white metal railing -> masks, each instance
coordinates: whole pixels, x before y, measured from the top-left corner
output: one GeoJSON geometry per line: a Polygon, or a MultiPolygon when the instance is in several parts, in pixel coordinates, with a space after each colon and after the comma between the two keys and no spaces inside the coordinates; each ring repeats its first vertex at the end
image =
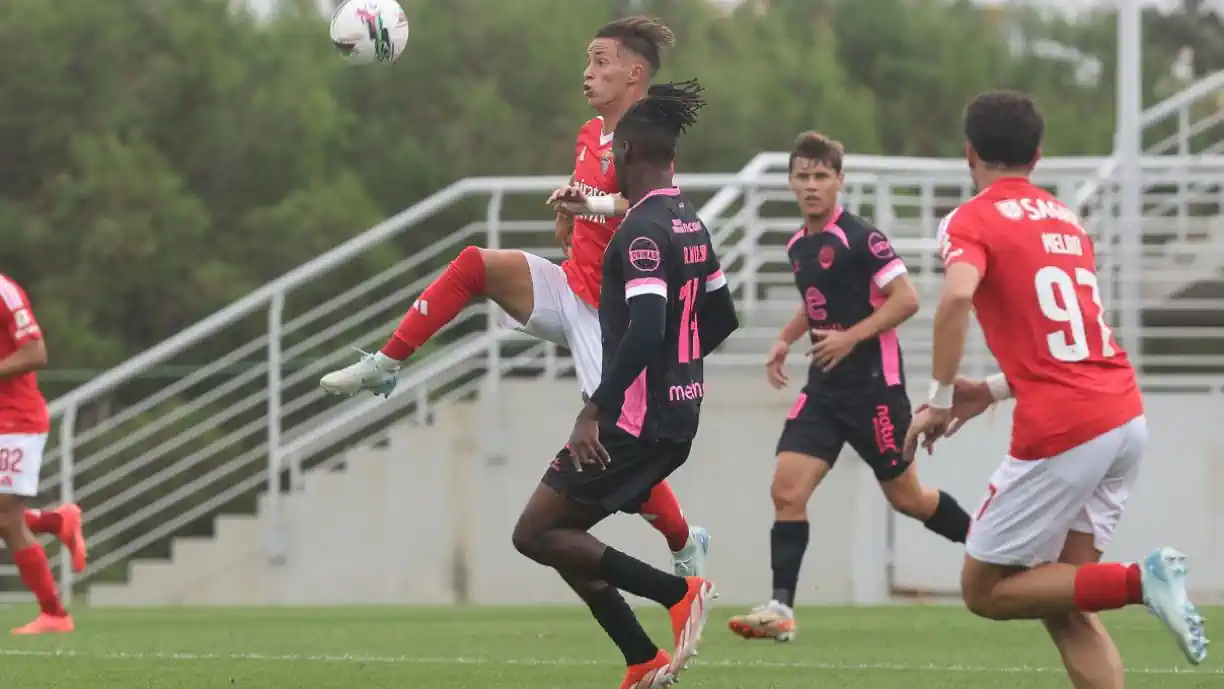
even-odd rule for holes
{"type": "MultiPolygon", "coordinates": [[[[1224,89],[1224,70],[1206,77],[1143,112],[1140,116],[1140,129],[1145,130],[1162,125],[1176,117],[1176,132],[1159,140],[1145,151],[1150,155],[1174,155],[1184,158],[1193,154],[1192,141],[1211,131],[1224,121],[1224,112],[1213,102],[1216,111],[1196,121],[1193,111],[1194,107],[1210,99],[1215,100],[1224,89]]],[[[1082,211],[1087,210],[1100,203],[1100,196],[1116,177],[1118,161],[1114,155],[1104,161],[1093,176],[1089,178],[1073,198],[1074,207],[1082,211]]],[[[1216,136],[1202,153],[1217,153],[1224,142],[1224,136],[1216,136]]],[[[1184,187],[1179,190],[1185,195],[1184,187]]]]}
{"type": "MultiPolygon", "coordinates": [[[[283,477],[297,488],[303,466],[327,461],[386,422],[410,413],[423,422],[436,400],[477,392],[495,398],[501,373],[529,367],[552,375],[566,370],[566,362],[550,344],[525,344],[522,336],[495,328],[495,308],[475,304],[438,336],[446,345],[412,362],[390,400],[365,397],[337,402],[324,397],[315,384],[319,375],[351,357],[345,346],[377,347],[394,327],[404,309],[459,247],[473,242],[492,247],[547,247],[553,231],[549,220],[506,220],[501,212],[507,195],[542,195],[567,180],[559,177],[475,178],[458,182],[58,399],[52,405],[58,441],[48,454],[45,488],[58,490],[61,499],[83,501],[97,530],[92,534],[96,557],[81,579],[90,579],[266,483],[273,487],[266,498],[274,515],[283,477]],[[483,217],[398,261],[382,261],[377,253],[412,229],[472,199],[484,200],[483,217]],[[354,286],[336,295],[313,292],[321,277],[348,276],[354,286]],[[163,386],[145,374],[171,364],[187,372],[163,386]]],[[[768,207],[785,197],[785,153],[763,153],[736,175],[679,175],[679,183],[690,191],[719,190],[700,210],[715,236],[741,305],[750,310],[771,306],[765,290],[790,279],[778,263],[777,234],[794,231],[797,219],[768,215],[768,207]]],[[[972,192],[962,160],[849,156],[845,196],[848,205],[888,227],[901,244],[911,238],[916,270],[931,277],[937,271],[922,243],[933,237],[938,218],[972,192]]],[[[1037,180],[1069,195],[1105,161],[1099,158],[1052,158],[1043,163],[1037,180]]],[[[1145,175],[1154,180],[1175,175],[1224,176],[1224,158],[1205,156],[1188,165],[1161,157],[1143,160],[1145,175]]],[[[715,356],[716,365],[759,364],[758,352],[715,356]]],[[[269,534],[269,557],[279,556],[284,542],[275,530],[269,534]]],[[[66,591],[74,581],[61,557],[61,577],[66,591]]]]}
{"type": "MultiPolygon", "coordinates": [[[[265,482],[276,486],[286,474],[291,486],[299,485],[301,465],[366,434],[374,423],[411,406],[421,416],[440,393],[469,394],[480,380],[498,380],[482,374],[541,357],[557,361],[552,346],[538,346],[501,362],[499,343],[523,337],[493,330],[493,315],[483,305],[467,310],[449,326],[460,338],[405,370],[402,384],[390,403],[368,398],[334,403],[317,390],[317,377],[350,356],[344,345],[377,346],[398,320],[405,306],[464,244],[477,243],[492,246],[543,246],[552,235],[551,221],[509,221],[502,218],[502,204],[507,195],[542,195],[566,181],[563,177],[478,178],[461,181],[264,287],[175,336],[52,402],[57,441],[48,453],[45,490],[58,492],[61,500],[83,502],[96,528],[91,537],[97,555],[80,579],[89,579],[265,482]],[[383,269],[359,276],[352,288],[334,295],[311,295],[311,288],[322,277],[369,262],[372,253],[409,229],[465,201],[484,197],[485,217],[383,269]],[[152,387],[144,375],[164,365],[189,372],[161,387],[152,387]],[[193,365],[178,363],[202,346],[212,345],[208,360],[193,365]]],[[[737,202],[742,178],[779,184],[782,180],[762,178],[750,167],[739,175],[680,175],[679,182],[691,190],[724,189],[704,211],[713,228],[720,228],[720,213],[737,202]]],[[[65,591],[74,582],[67,568],[59,567],[65,591]]],[[[270,553],[275,556],[281,541],[270,533],[270,553]]],[[[281,491],[271,490],[267,498],[275,504],[281,491]]]]}

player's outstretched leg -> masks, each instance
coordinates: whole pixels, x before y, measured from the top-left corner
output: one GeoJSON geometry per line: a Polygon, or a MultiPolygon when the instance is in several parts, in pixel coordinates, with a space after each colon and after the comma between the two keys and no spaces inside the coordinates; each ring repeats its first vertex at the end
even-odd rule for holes
{"type": "Polygon", "coordinates": [[[407,313],[393,335],[380,352],[371,354],[364,353],[356,363],[323,376],[319,385],[328,392],[339,395],[352,395],[363,390],[388,397],[396,385],[396,373],[403,362],[453,319],[478,296],[489,296],[518,321],[527,323],[534,306],[531,272],[525,255],[521,251],[505,250],[487,250],[469,246],[462,250],[437,279],[429,285],[407,313]]]}
{"type": "Polygon", "coordinates": [[[809,540],[810,530],[806,508],[813,492],[831,468],[831,462],[804,453],[783,449],[791,443],[797,427],[789,422],[782,439],[771,487],[771,495],[775,508],[775,522],[770,533],[772,580],[771,600],[744,614],[730,618],[729,629],[745,639],[772,639],[779,642],[789,642],[795,638],[797,627],[793,609],[802,562],[809,540]]]}
{"type": "Polygon", "coordinates": [[[0,534],[12,556],[13,561],[25,586],[35,595],[41,612],[33,622],[13,630],[13,634],[21,635],[70,632],[74,629],[73,621],[60,602],[55,580],[52,574],[46,553],[26,524],[26,510],[20,497],[12,495],[0,495],[0,534]]]}
{"type": "Polygon", "coordinates": [[[995,620],[1044,619],[1077,610],[1090,613],[1143,604],[1159,618],[1173,635],[1179,647],[1191,663],[1200,664],[1206,659],[1208,642],[1203,626],[1203,618],[1189,599],[1186,586],[1187,569],[1184,554],[1168,547],[1155,550],[1140,563],[1100,563],[1077,566],[1060,563],[1048,564],[1020,572],[984,563],[967,556],[962,578],[962,590],[967,607],[977,615],[995,620]]]}
{"type": "Polygon", "coordinates": [[[87,547],[83,531],[82,511],[77,504],[64,504],[53,510],[25,509],[24,516],[26,525],[32,533],[37,535],[48,534],[55,536],[70,554],[73,571],[82,572],[87,562],[87,547]]]}
{"type": "Polygon", "coordinates": [[[672,554],[673,569],[677,576],[705,576],[710,537],[704,528],[697,526],[690,526],[669,484],[665,481],[656,485],[643,505],[640,514],[649,524],[663,535],[672,554]]]}
{"type": "Polygon", "coordinates": [[[715,592],[712,582],[699,577],[680,577],[660,570],[602,543],[586,530],[608,513],[577,503],[542,483],[536,490],[515,527],[513,541],[517,550],[537,562],[566,573],[567,578],[580,577],[607,582],[611,586],[654,601],[669,609],[675,647],[666,671],[669,683],[685,667],[696,652],[715,592]]]}
{"type": "Polygon", "coordinates": [[[965,543],[969,532],[971,517],[949,493],[923,486],[918,480],[916,466],[912,463],[896,478],[883,476],[880,484],[887,500],[896,511],[921,522],[928,530],[956,543],[965,543]]]}

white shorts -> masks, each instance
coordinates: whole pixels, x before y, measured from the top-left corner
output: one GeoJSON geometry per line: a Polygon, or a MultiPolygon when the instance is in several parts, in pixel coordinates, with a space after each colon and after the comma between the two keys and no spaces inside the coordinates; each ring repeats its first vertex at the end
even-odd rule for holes
{"type": "Polygon", "coordinates": [[[32,497],[38,495],[39,478],[44,449],[48,438],[47,434],[11,434],[0,436],[0,494],[14,495],[32,497]]]}
{"type": "Polygon", "coordinates": [[[518,330],[569,349],[573,358],[577,375],[582,392],[591,395],[600,383],[602,370],[602,343],[601,330],[597,311],[579,297],[571,288],[564,270],[550,260],[524,252],[533,281],[534,309],[527,323],[521,324],[503,311],[501,319],[502,326],[518,330]]]}
{"type": "Polygon", "coordinates": [[[1092,534],[1096,550],[1104,551],[1111,542],[1117,525],[1138,474],[1139,466],[1148,441],[1146,417],[1140,416],[1127,423],[1063,453],[1047,459],[1023,461],[1008,457],[993,475],[986,497],[976,515],[966,545],[966,554],[979,561],[1000,566],[1031,567],[1058,560],[1069,531],[1092,534]]]}

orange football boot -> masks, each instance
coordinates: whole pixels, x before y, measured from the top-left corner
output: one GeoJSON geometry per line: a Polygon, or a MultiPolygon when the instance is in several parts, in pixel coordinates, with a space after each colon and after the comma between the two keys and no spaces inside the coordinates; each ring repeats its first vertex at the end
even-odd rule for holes
{"type": "Polygon", "coordinates": [[[60,617],[44,614],[40,614],[35,620],[23,626],[12,630],[12,635],[38,635],[56,633],[67,633],[74,631],[74,623],[72,617],[67,615],[60,617]]]}
{"type": "Polygon", "coordinates": [[[711,603],[717,596],[713,582],[706,579],[692,576],[686,578],[688,590],[684,598],[669,610],[675,642],[675,650],[668,671],[674,676],[687,666],[692,657],[697,654],[697,649],[708,615],[711,603]]]}
{"type": "Polygon", "coordinates": [[[57,537],[68,551],[71,557],[71,565],[74,572],[81,572],[85,568],[87,559],[87,547],[82,526],[82,511],[77,504],[65,504],[53,511],[61,516],[62,524],[57,537]]]}
{"type": "Polygon", "coordinates": [[[619,689],[660,689],[671,686],[675,680],[674,676],[667,671],[672,659],[661,649],[653,660],[628,667],[619,689]]]}

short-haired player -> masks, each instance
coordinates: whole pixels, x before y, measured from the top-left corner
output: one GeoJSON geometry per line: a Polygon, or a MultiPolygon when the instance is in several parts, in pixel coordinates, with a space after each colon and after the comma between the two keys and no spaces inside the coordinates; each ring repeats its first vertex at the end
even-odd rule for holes
{"type": "Polygon", "coordinates": [[[599,541],[588,530],[613,512],[637,512],[654,488],[688,460],[705,392],[703,357],[718,347],[738,326],[735,309],[708,232],[692,205],[673,185],[671,169],[677,138],[693,121],[703,103],[697,82],[652,86],[647,95],[626,113],[614,136],[617,174],[632,206],[610,244],[604,270],[599,316],[603,337],[603,365],[600,383],[582,408],[569,439],[525,506],[513,533],[516,548],[534,561],[557,570],[584,602],[624,655],[627,667],[621,689],[670,687],[696,650],[714,593],[713,583],[699,576],[683,577],[656,569],[599,541]],[[642,628],[620,591],[626,591],[659,603],[670,611],[674,645],[671,653],[659,649],[642,628]]]}
{"type": "MultiPolygon", "coordinates": [[[[351,395],[363,389],[389,396],[400,364],[480,295],[491,299],[503,309],[503,324],[570,349],[582,393],[589,396],[598,384],[602,366],[598,313],[604,253],[628,205],[618,186],[612,150],[613,133],[626,111],[642,98],[660,68],[662,53],[676,41],[671,29],[655,20],[634,15],[601,26],[588,46],[583,89],[589,104],[600,114],[583,125],[578,136],[572,185],[554,192],[548,201],[557,210],[556,231],[568,258],[559,266],[544,258],[518,250],[496,250],[467,247],[420,296],[383,349],[321,379],[321,386],[330,393],[351,395]]],[[[666,539],[677,574],[703,574],[710,537],[703,527],[690,526],[668,482],[658,483],[640,514],[666,539]]]]}
{"type": "Polygon", "coordinates": [[[968,539],[962,574],[963,601],[974,614],[994,620],[1041,619],[1061,655],[1074,686],[1083,689],[1121,689],[1124,671],[1118,650],[1095,613],[1143,603],[1164,622],[1190,663],[1203,663],[1208,651],[1202,619],[1187,597],[1185,556],[1171,548],[1157,548],[1139,563],[1101,563],[1135,482],[1149,437],[1136,373],[1105,321],[1097,283],[1094,245],[1074,212],[1028,179],[1040,155],[1044,121],[1030,97],[1009,90],[983,93],[969,104],[964,121],[966,159],[979,194],[946,217],[940,228],[941,253],[947,270],[933,330],[933,378],[930,399],[918,412],[906,438],[906,452],[911,458],[920,440],[930,452],[935,442],[1000,399],[1015,397],[1011,448],[992,478],[968,539]],[[976,312],[986,342],[1003,372],[983,381],[956,378],[972,310],[976,312]]]}
{"type": "Polygon", "coordinates": [[[871,467],[889,504],[897,511],[921,522],[930,530],[954,542],[964,542],[970,518],[951,495],[920,484],[915,465],[902,457],[900,445],[911,416],[896,328],[918,311],[918,298],[904,263],[883,233],[866,220],[843,209],[837,202],[843,179],[843,145],[814,131],[798,136],[789,160],[789,184],[806,222],[786,247],[799,293],[799,305],[768,354],[766,369],[771,384],[780,389],[788,383],[783,367],[791,345],[805,336],[811,337],[808,379],[786,422],[778,442],[771,493],[775,510],[771,535],[772,592],[769,602],[730,620],[730,629],[741,637],[791,641],[796,633],[794,607],[800,569],[810,536],[806,505],[847,444],[871,467]]]}

